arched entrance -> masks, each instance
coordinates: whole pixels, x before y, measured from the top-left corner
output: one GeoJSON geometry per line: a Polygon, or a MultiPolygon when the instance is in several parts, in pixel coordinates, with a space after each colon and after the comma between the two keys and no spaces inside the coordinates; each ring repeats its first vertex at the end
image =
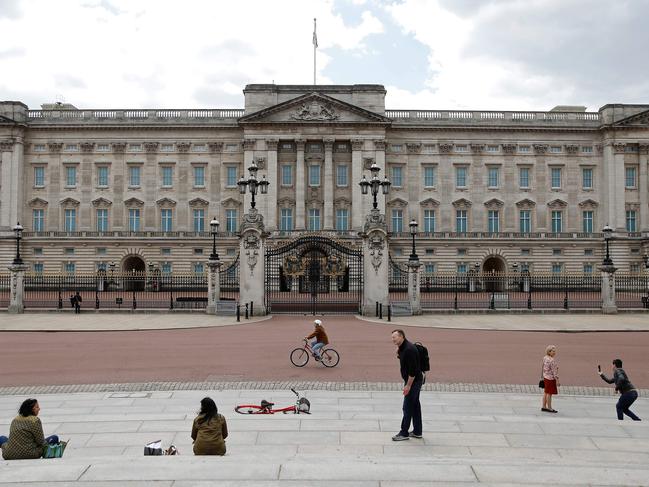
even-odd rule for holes
{"type": "Polygon", "coordinates": [[[484,287],[485,291],[494,292],[492,291],[501,292],[505,290],[505,286],[504,275],[506,271],[506,263],[500,256],[491,256],[485,260],[483,264],[484,287]],[[493,278],[488,277],[492,274],[493,278]]]}
{"type": "Polygon", "coordinates": [[[134,255],[130,255],[123,260],[122,267],[122,271],[124,279],[123,289],[129,291],[144,291],[146,282],[145,267],[145,262],[140,256],[134,255]]]}

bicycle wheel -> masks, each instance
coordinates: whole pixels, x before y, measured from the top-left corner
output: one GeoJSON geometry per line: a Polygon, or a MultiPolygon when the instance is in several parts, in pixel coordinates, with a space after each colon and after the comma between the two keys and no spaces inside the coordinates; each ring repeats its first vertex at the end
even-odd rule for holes
{"type": "Polygon", "coordinates": [[[331,348],[322,350],[321,355],[321,361],[324,366],[329,367],[334,367],[338,364],[340,359],[339,355],[337,351],[331,348]]]}
{"type": "Polygon", "coordinates": [[[293,364],[298,367],[303,367],[308,363],[309,359],[309,354],[307,350],[303,348],[297,348],[292,351],[290,355],[290,359],[293,364]]]}
{"type": "Polygon", "coordinates": [[[258,405],[240,405],[235,407],[235,412],[242,414],[269,414],[268,411],[262,408],[258,405]]]}

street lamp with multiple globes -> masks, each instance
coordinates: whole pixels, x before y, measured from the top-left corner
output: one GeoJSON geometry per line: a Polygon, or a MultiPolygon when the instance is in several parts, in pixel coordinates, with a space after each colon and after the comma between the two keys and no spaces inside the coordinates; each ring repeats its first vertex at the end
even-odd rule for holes
{"type": "Polygon", "coordinates": [[[218,231],[219,225],[219,221],[215,218],[213,218],[210,223],[211,234],[213,238],[213,243],[212,252],[209,259],[215,261],[220,259],[216,251],[216,236],[218,231]]]}
{"type": "Polygon", "coordinates": [[[20,254],[20,241],[22,237],[22,233],[24,229],[18,221],[17,224],[11,229],[15,232],[16,238],[16,254],[12,264],[19,265],[24,264],[20,254]]]}
{"type": "Polygon", "coordinates": [[[362,194],[367,195],[369,190],[371,189],[371,193],[373,197],[373,209],[378,209],[377,195],[382,188],[382,194],[388,195],[391,183],[385,176],[381,181],[378,175],[381,169],[375,162],[371,165],[370,170],[372,175],[370,180],[368,181],[364,174],[359,184],[361,187],[362,194]]]}
{"type": "Polygon", "coordinates": [[[417,234],[418,224],[416,220],[412,219],[409,224],[410,232],[410,233],[412,237],[412,251],[409,258],[410,261],[418,261],[418,255],[416,254],[415,239],[415,238],[417,234]]]}
{"type": "Polygon", "coordinates": [[[613,262],[610,256],[609,247],[609,241],[612,239],[613,230],[608,224],[603,228],[602,233],[604,234],[604,238],[606,243],[606,254],[605,258],[602,263],[605,266],[612,266],[613,262]]]}
{"type": "Polygon", "coordinates": [[[257,179],[257,172],[259,169],[254,160],[248,168],[249,176],[247,179],[242,175],[237,184],[238,185],[240,194],[245,194],[247,187],[252,197],[251,204],[251,208],[254,209],[256,205],[255,200],[255,196],[258,191],[262,194],[267,194],[269,183],[266,179],[265,174],[260,182],[257,179]]]}

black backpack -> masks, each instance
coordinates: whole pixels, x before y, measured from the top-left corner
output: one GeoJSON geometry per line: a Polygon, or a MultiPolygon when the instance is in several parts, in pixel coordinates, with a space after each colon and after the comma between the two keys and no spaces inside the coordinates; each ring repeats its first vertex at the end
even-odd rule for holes
{"type": "Polygon", "coordinates": [[[415,342],[414,344],[417,349],[418,353],[420,368],[422,372],[426,372],[430,371],[430,363],[429,354],[427,348],[420,342],[415,342]]]}

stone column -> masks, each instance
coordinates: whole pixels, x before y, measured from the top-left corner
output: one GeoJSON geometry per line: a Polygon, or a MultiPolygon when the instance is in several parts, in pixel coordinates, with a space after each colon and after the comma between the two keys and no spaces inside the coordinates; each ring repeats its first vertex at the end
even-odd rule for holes
{"type": "MultiPolygon", "coordinates": [[[[379,175],[382,179],[386,177],[390,178],[390,174],[388,174],[388,169],[386,163],[386,158],[385,154],[386,142],[384,139],[374,140],[375,154],[375,161],[382,171],[379,175]]],[[[381,191],[377,197],[378,208],[382,213],[386,214],[386,201],[388,196],[383,194],[381,189],[381,191]]],[[[411,191],[418,191],[419,186],[412,184],[408,184],[412,187],[411,191]]],[[[415,181],[418,179],[408,179],[409,177],[407,172],[404,176],[406,181],[415,181]]],[[[367,203],[369,204],[366,211],[368,211],[371,204],[368,199],[367,203]]],[[[412,164],[416,168],[419,164],[412,164]]],[[[411,167],[409,163],[407,167],[411,167]]]]}
{"type": "Polygon", "coordinates": [[[10,301],[8,309],[8,312],[14,314],[19,314],[24,312],[24,277],[27,270],[28,266],[24,264],[13,264],[8,267],[10,271],[10,301]]]}
{"type": "Polygon", "coordinates": [[[208,267],[208,299],[206,311],[207,314],[216,315],[218,310],[218,305],[220,298],[220,269],[221,263],[219,259],[215,260],[209,259],[207,263],[208,267]]]}
{"type": "Polygon", "coordinates": [[[361,236],[363,240],[363,252],[364,256],[363,263],[364,268],[363,285],[363,314],[369,315],[375,311],[376,302],[382,303],[386,308],[389,303],[388,274],[389,259],[388,248],[387,227],[385,221],[385,216],[377,209],[373,209],[367,217],[361,236]]]}
{"type": "Polygon", "coordinates": [[[601,280],[602,310],[603,314],[616,314],[617,310],[615,292],[615,281],[614,274],[617,269],[611,265],[604,265],[600,268],[602,281],[601,280]]]}
{"type": "Polygon", "coordinates": [[[648,170],[647,166],[649,162],[649,142],[641,142],[639,145],[639,181],[640,213],[640,220],[639,231],[649,231],[649,185],[648,170]]]}
{"type": "Polygon", "coordinates": [[[411,311],[412,315],[418,315],[422,314],[420,288],[420,274],[421,264],[419,260],[409,260],[407,264],[409,272],[408,281],[408,292],[411,311]]]}
{"type": "Polygon", "coordinates": [[[243,217],[240,232],[240,304],[253,303],[253,312],[255,316],[265,315],[265,288],[264,283],[266,234],[262,215],[255,209],[251,209],[243,217]]]}
{"type": "Polygon", "coordinates": [[[305,139],[296,139],[296,177],[295,181],[296,195],[295,199],[296,201],[295,229],[304,231],[306,229],[305,218],[306,213],[305,202],[305,152],[305,139]]]}
{"type": "Polygon", "coordinates": [[[626,144],[615,142],[604,147],[604,167],[605,201],[608,210],[603,223],[611,226],[615,231],[626,232],[625,219],[624,158],[626,144]]]}
{"type": "Polygon", "coordinates": [[[272,231],[278,229],[277,219],[278,217],[278,210],[277,205],[279,182],[277,162],[278,158],[278,139],[266,139],[267,158],[266,177],[270,184],[268,188],[268,195],[264,197],[268,209],[266,214],[267,230],[272,231]]]}
{"type": "Polygon", "coordinates": [[[360,182],[363,174],[363,168],[362,151],[364,144],[363,139],[351,139],[352,151],[352,165],[350,187],[351,187],[352,203],[351,211],[352,215],[352,225],[351,229],[357,231],[361,231],[364,219],[366,214],[363,209],[363,200],[360,187],[358,183],[360,182]]]}
{"type": "Polygon", "coordinates": [[[334,192],[333,153],[333,149],[334,139],[330,138],[323,139],[325,152],[324,163],[324,225],[323,230],[334,230],[334,206],[333,202],[334,196],[334,192]]]}
{"type": "MultiPolygon", "coordinates": [[[[254,150],[257,142],[253,139],[244,139],[243,142],[244,155],[242,175],[247,179],[249,176],[248,167],[250,167],[254,160],[254,150]]],[[[244,211],[251,207],[251,201],[252,197],[250,193],[248,188],[243,196],[243,207],[244,211]]],[[[259,177],[260,173],[258,171],[257,176],[259,177]]]]}
{"type": "Polygon", "coordinates": [[[12,139],[6,140],[0,140],[0,160],[1,164],[3,189],[0,193],[0,227],[11,228],[19,221],[24,219],[22,216],[24,179],[23,178],[23,169],[24,149],[22,136],[13,135],[12,139]]]}

